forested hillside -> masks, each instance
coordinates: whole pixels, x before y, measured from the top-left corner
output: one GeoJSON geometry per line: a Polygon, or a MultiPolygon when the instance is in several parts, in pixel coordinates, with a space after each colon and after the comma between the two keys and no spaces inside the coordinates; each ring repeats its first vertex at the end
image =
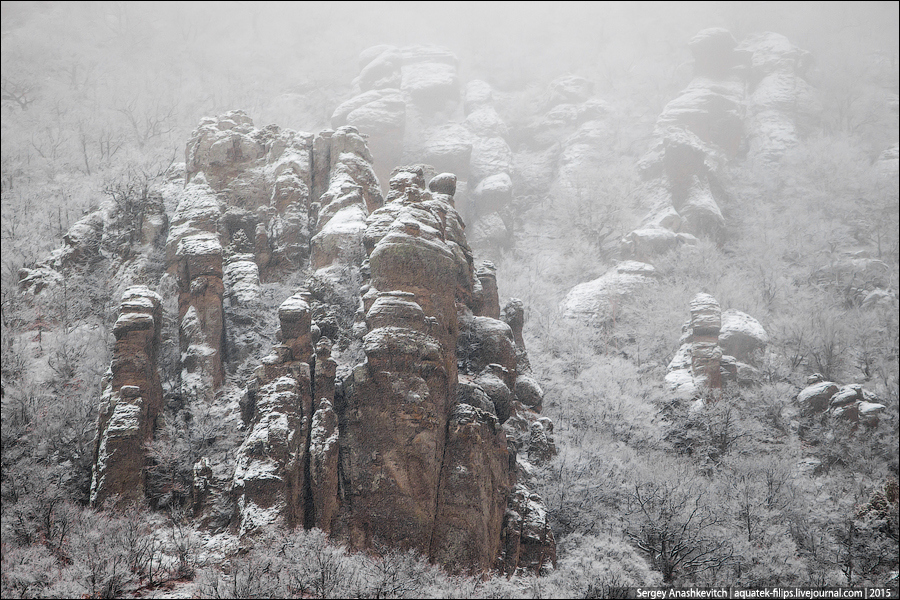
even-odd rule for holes
{"type": "Polygon", "coordinates": [[[12,597],[608,597],[629,586],[898,586],[900,456],[900,194],[898,190],[898,3],[467,3],[2,3],[2,594],[12,597]]]}

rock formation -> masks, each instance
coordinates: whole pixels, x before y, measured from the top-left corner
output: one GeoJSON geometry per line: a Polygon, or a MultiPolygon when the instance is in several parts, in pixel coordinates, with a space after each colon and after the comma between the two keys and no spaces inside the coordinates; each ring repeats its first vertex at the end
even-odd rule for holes
{"type": "MultiPolygon", "coordinates": [[[[457,177],[422,164],[394,169],[385,203],[365,139],[350,125],[315,135],[268,127],[257,129],[243,112],[236,111],[202,121],[187,146],[183,177],[170,178],[165,192],[175,212],[153,236],[157,243],[165,233],[165,269],[158,288],[172,291],[170,319],[176,322],[179,351],[173,354],[178,385],[166,393],[173,406],[205,406],[240,413],[244,436],[234,455],[233,475],[223,480],[221,467],[202,456],[193,467],[191,500],[195,515],[208,525],[212,501],[234,502],[233,530],[245,536],[273,523],[320,528],[359,550],[381,545],[418,550],[451,571],[540,571],[555,562],[555,541],[540,499],[528,489],[534,467],[553,456],[552,421],[539,415],[544,393],[530,372],[522,335],[525,308],[514,298],[501,311],[494,265],[475,261],[455,205],[457,177]],[[306,284],[279,305],[275,344],[261,339],[267,318],[266,285],[298,270],[309,274],[306,284]],[[234,388],[238,374],[252,372],[242,391],[234,388]],[[255,358],[267,344],[270,352],[257,362],[255,358]]],[[[114,331],[117,341],[101,404],[91,499],[97,506],[112,496],[135,501],[144,496],[145,451],[164,401],[159,369],[164,300],[146,286],[127,290],[114,331]]],[[[445,66],[435,71],[412,62],[401,68],[403,92],[421,103],[437,103],[457,85],[445,66]]],[[[68,255],[87,247],[96,227],[91,220],[73,231],[68,255]]]]}
{"type": "Polygon", "coordinates": [[[828,414],[831,418],[845,420],[855,424],[862,424],[870,427],[877,426],[880,414],[887,408],[875,394],[858,384],[840,385],[830,381],[826,381],[821,374],[816,373],[808,378],[806,387],[798,393],[796,399],[800,409],[801,415],[810,416],[821,414],[828,414]]]}
{"type": "Polygon", "coordinates": [[[623,261],[598,279],[580,284],[571,289],[561,303],[560,308],[564,317],[584,320],[598,324],[614,319],[632,294],[638,290],[655,282],[655,268],[651,265],[635,261],[623,261]]]}
{"type": "Polygon", "coordinates": [[[776,33],[766,32],[751,36],[742,42],[737,50],[748,55],[750,59],[748,75],[748,106],[747,135],[749,139],[749,155],[767,161],[777,161],[788,150],[815,128],[823,108],[816,92],[803,78],[813,61],[810,53],[795,46],[784,36],[776,33]]]}
{"type": "Polygon", "coordinates": [[[768,336],[757,320],[745,313],[732,309],[722,311],[716,299],[708,294],[700,293],[690,302],[691,320],[685,324],[682,344],[667,368],[666,382],[679,398],[692,399],[706,396],[717,397],[719,390],[729,383],[749,384],[757,380],[758,373],[753,364],[768,342],[768,336]]]}
{"type": "Polygon", "coordinates": [[[797,48],[781,35],[769,33],[752,36],[739,44],[727,29],[713,28],[699,32],[689,43],[694,60],[694,78],[681,94],[667,104],[657,121],[655,144],[638,165],[646,183],[646,201],[650,209],[640,226],[622,239],[622,255],[639,260],[649,260],[684,243],[694,244],[698,236],[720,241],[726,225],[720,204],[730,196],[718,174],[726,163],[746,155],[764,160],[776,160],[810,130],[821,109],[815,93],[802,77],[810,59],[808,53],[797,48]]]}
{"type": "Polygon", "coordinates": [[[387,181],[393,169],[401,164],[427,163],[440,172],[453,172],[459,181],[454,207],[471,227],[469,237],[479,244],[507,245],[510,240],[510,220],[505,211],[513,198],[513,168],[512,151],[507,141],[508,128],[494,107],[491,87],[484,81],[474,80],[461,87],[458,74],[458,58],[447,50],[433,46],[394,47],[382,45],[369,48],[360,54],[360,73],[355,82],[358,94],[337,107],[332,116],[332,126],[352,125],[368,137],[375,160],[375,169],[381,181],[387,181]]]}
{"type": "Polygon", "coordinates": [[[289,526],[305,525],[308,515],[303,489],[308,487],[308,448],[313,406],[313,374],[310,367],[313,356],[310,310],[302,295],[294,295],[283,302],[278,311],[281,341],[262,362],[249,386],[253,399],[253,414],[248,427],[249,433],[237,453],[232,493],[237,500],[241,532],[245,533],[284,517],[289,526]]]}
{"type": "MultiPolygon", "coordinates": [[[[516,345],[509,325],[484,313],[500,315],[492,267],[485,265],[476,272],[459,215],[453,207],[452,186],[441,182],[426,187],[423,167],[400,167],[391,178],[387,204],[370,215],[365,236],[370,276],[363,299],[365,361],[355,367],[343,386],[339,411],[342,484],[340,531],[356,547],[366,547],[378,540],[403,548],[416,548],[452,570],[492,568],[501,552],[501,533],[506,525],[507,501],[516,478],[510,471],[510,450],[502,423],[508,420],[517,373],[516,345]]],[[[504,554],[514,568],[540,568],[538,564],[525,564],[504,554]]],[[[552,536],[540,540],[547,552],[552,553],[552,536]]],[[[433,181],[446,182],[448,176],[437,176],[433,181]]]]}
{"type": "Polygon", "coordinates": [[[122,298],[119,316],[113,328],[113,333],[116,339],[111,366],[102,383],[103,390],[98,411],[98,424],[90,498],[92,505],[99,506],[112,497],[118,502],[137,501],[143,498],[145,491],[145,444],[152,440],[157,417],[162,410],[163,396],[157,365],[162,319],[161,297],[145,286],[127,288],[122,298]]]}
{"type": "MultiPolygon", "coordinates": [[[[485,264],[476,274],[460,218],[452,206],[453,176],[440,174],[426,189],[424,166],[398,168],[391,180],[387,203],[368,214],[364,235],[358,237],[366,250],[368,279],[361,287],[361,320],[354,329],[366,358],[336,380],[337,362],[330,357],[331,341],[322,336],[312,351],[313,330],[309,292],[300,292],[280,306],[281,341],[258,369],[250,386],[255,400],[248,435],[239,452],[234,484],[242,532],[285,517],[290,524],[319,527],[361,549],[380,544],[419,550],[451,570],[481,570],[502,566],[508,570],[541,568],[555,561],[554,541],[538,498],[528,492],[528,527],[509,515],[521,513],[507,506],[518,477],[509,455],[524,447],[527,456],[542,442],[542,458],[552,455],[552,441],[540,433],[553,427],[546,418],[537,423],[542,393],[533,379],[517,386],[517,346],[510,326],[494,317],[474,315],[473,310],[500,315],[493,268],[485,264]],[[513,410],[536,415],[532,418],[519,417],[536,439],[514,445],[501,425],[513,410]],[[521,389],[528,407],[514,400],[512,391],[521,389]]],[[[349,206],[366,211],[360,197],[349,206]]]]}
{"type": "Polygon", "coordinates": [[[72,225],[63,237],[63,246],[51,252],[50,256],[31,267],[23,267],[18,271],[19,287],[31,294],[38,295],[45,289],[59,286],[72,271],[90,272],[91,268],[102,261],[104,255],[121,256],[115,288],[122,292],[129,287],[140,284],[158,277],[150,259],[165,243],[168,220],[163,197],[156,188],[136,199],[111,187],[114,198],[103,202],[97,210],[88,214],[72,225]]]}
{"type": "MultiPolygon", "coordinates": [[[[457,71],[459,59],[447,50],[433,46],[410,46],[400,48],[384,44],[364,50],[360,55],[360,73],[354,82],[359,94],[336,108],[332,117],[332,126],[352,125],[370,137],[370,148],[377,159],[376,170],[381,181],[387,181],[392,170],[406,158],[404,152],[418,135],[424,121],[431,121],[436,113],[452,109],[459,98],[460,88],[457,71]]],[[[455,171],[461,165],[436,163],[436,167],[455,171]]]]}
{"type": "Polygon", "coordinates": [[[718,239],[721,235],[725,224],[719,204],[723,191],[717,179],[717,171],[727,160],[736,156],[743,141],[743,82],[734,69],[741,60],[741,55],[734,50],[737,43],[728,31],[716,28],[700,31],[689,43],[694,60],[694,79],[680,95],[668,103],[656,123],[657,142],[639,164],[641,174],[647,182],[647,196],[651,210],[639,228],[627,236],[623,242],[623,251],[626,255],[646,260],[653,254],[671,249],[680,243],[694,241],[691,236],[718,239]]]}

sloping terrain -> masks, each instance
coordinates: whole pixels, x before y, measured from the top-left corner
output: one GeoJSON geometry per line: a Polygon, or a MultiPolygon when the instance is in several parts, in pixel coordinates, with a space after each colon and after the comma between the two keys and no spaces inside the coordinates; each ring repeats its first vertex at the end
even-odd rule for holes
{"type": "Polygon", "coordinates": [[[6,3],[3,8],[2,534],[3,597],[535,596],[605,597],[624,585],[897,586],[899,267],[897,5],[759,6],[534,6],[515,16],[494,5],[353,11],[342,6],[261,6],[89,5],[6,3]]]}

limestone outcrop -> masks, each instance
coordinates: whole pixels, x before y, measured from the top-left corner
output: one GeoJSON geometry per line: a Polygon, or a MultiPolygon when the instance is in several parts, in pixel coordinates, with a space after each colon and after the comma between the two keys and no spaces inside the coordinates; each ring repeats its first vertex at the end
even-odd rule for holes
{"type": "Polygon", "coordinates": [[[797,394],[796,401],[799,406],[801,415],[810,416],[825,414],[834,419],[839,419],[847,421],[855,425],[860,424],[870,427],[874,427],[878,425],[880,414],[885,411],[886,407],[876,395],[859,384],[840,385],[834,382],[828,381],[820,374],[816,373],[808,378],[806,387],[797,394]]]}
{"type": "Polygon", "coordinates": [[[716,299],[709,294],[699,293],[690,302],[691,319],[684,327],[681,346],[669,364],[665,379],[667,384],[677,397],[684,399],[717,398],[721,389],[729,384],[750,384],[758,380],[758,372],[754,365],[768,343],[768,336],[761,324],[751,316],[734,309],[722,311],[716,299]]]}
{"type": "Polygon", "coordinates": [[[656,128],[657,142],[641,161],[638,167],[647,184],[647,200],[650,210],[639,228],[627,236],[622,245],[623,255],[646,260],[654,254],[663,252],[691,239],[679,238],[677,234],[718,239],[722,234],[725,222],[719,205],[724,192],[716,174],[726,161],[736,156],[743,142],[744,116],[743,100],[744,84],[736,69],[744,56],[734,50],[737,43],[729,31],[719,28],[700,31],[689,43],[694,60],[694,79],[678,97],[669,102],[658,119],[656,128]]]}
{"type": "MultiPolygon", "coordinates": [[[[424,168],[416,166],[397,169],[391,180],[387,204],[370,215],[365,236],[370,276],[362,301],[365,320],[363,347],[366,358],[343,384],[341,448],[343,470],[340,529],[354,547],[366,547],[379,540],[398,547],[418,549],[449,569],[487,569],[496,566],[509,496],[516,478],[510,471],[510,448],[502,423],[509,418],[517,374],[517,353],[511,328],[499,318],[496,281],[491,264],[475,269],[453,201],[451,179],[439,174],[426,189],[424,168]]],[[[528,566],[511,559],[515,568],[528,566]]]]}
{"type": "MultiPolygon", "coordinates": [[[[195,514],[204,524],[222,520],[210,512],[214,504],[233,503],[232,530],[246,536],[272,524],[322,529],[357,550],[383,545],[417,550],[453,572],[541,570],[555,562],[555,544],[545,508],[528,486],[536,467],[555,455],[551,420],[540,415],[544,393],[530,370],[523,341],[524,305],[513,298],[501,309],[494,264],[475,261],[455,199],[461,185],[456,176],[421,164],[395,168],[383,196],[364,135],[351,125],[313,135],[271,127],[256,128],[246,114],[235,111],[202,121],[188,142],[183,172],[166,184],[173,217],[155,236],[167,267],[158,288],[172,294],[167,304],[146,286],[127,290],[115,329],[116,352],[101,403],[92,500],[98,506],[111,496],[138,501],[144,494],[145,451],[164,403],[158,367],[165,304],[171,345],[178,338],[166,398],[173,411],[205,406],[230,419],[240,413],[241,440],[230,476],[204,455],[195,461],[190,495],[195,514]],[[277,307],[278,328],[267,344],[262,338],[274,280],[301,271],[309,278],[277,307]]],[[[456,64],[443,54],[421,49],[396,56],[388,52],[360,77],[373,92],[394,80],[399,63],[401,93],[430,108],[454,98],[456,64]]],[[[508,199],[509,170],[484,176],[479,196],[499,210],[508,199]]],[[[470,126],[487,135],[504,131],[485,111],[470,126]]],[[[91,221],[71,234],[74,246],[94,235],[91,221]]],[[[469,104],[473,112],[486,107],[473,91],[469,104]]]]}
{"type": "Polygon", "coordinates": [[[233,111],[215,118],[203,119],[187,144],[184,182],[168,232],[166,255],[169,273],[179,291],[179,315],[181,358],[181,393],[185,398],[211,400],[224,381],[227,361],[242,363],[259,343],[225,352],[226,337],[238,340],[247,318],[230,318],[237,307],[252,307],[260,298],[261,284],[311,263],[314,269],[361,260],[365,214],[381,205],[382,198],[365,141],[352,126],[315,135],[268,126],[258,130],[243,111],[233,111]]]}
{"type": "Polygon", "coordinates": [[[635,261],[623,261],[596,280],[580,284],[571,289],[560,304],[560,309],[564,317],[582,320],[598,324],[615,318],[628,298],[638,290],[653,284],[656,280],[655,268],[651,265],[635,261]]]}
{"type": "Polygon", "coordinates": [[[157,417],[162,410],[163,396],[157,365],[162,319],[162,301],[160,296],[145,286],[127,288],[122,298],[119,316],[113,328],[115,339],[112,364],[102,383],[103,389],[98,412],[98,425],[90,497],[91,505],[100,506],[108,499],[123,503],[142,500],[145,492],[146,444],[152,440],[157,417]]]}
{"type": "MultiPolygon", "coordinates": [[[[281,304],[279,341],[252,375],[242,410],[248,434],[237,453],[231,495],[237,506],[237,529],[245,535],[279,520],[292,526],[319,527],[360,550],[378,544],[419,550],[453,571],[497,568],[500,555],[505,569],[540,568],[555,558],[552,534],[536,497],[528,492],[528,528],[511,518],[507,503],[519,478],[514,455],[538,463],[553,455],[550,420],[538,416],[544,394],[533,377],[517,382],[519,363],[528,366],[521,335],[523,309],[514,303],[506,311],[518,334],[501,317],[495,270],[490,263],[475,264],[456,205],[457,176],[420,165],[395,169],[383,200],[368,146],[353,126],[314,136],[281,132],[273,127],[257,130],[239,113],[204,122],[189,146],[187,180],[169,235],[169,248],[181,296],[183,388],[195,380],[211,400],[220,383],[208,374],[222,371],[210,339],[221,339],[223,297],[234,307],[258,302],[260,286],[297,257],[309,256],[309,285],[281,304]],[[355,338],[366,360],[356,366],[331,355],[338,336],[343,350],[355,338]],[[361,302],[351,333],[339,329],[349,313],[338,291],[347,288],[361,302]],[[291,211],[298,215],[302,228],[281,228],[291,211]],[[520,529],[516,535],[501,544],[505,523],[520,529]],[[289,255],[287,238],[299,233],[298,251],[289,255]],[[269,199],[254,192],[267,182],[275,189],[269,199]],[[516,558],[538,552],[545,549],[542,560],[516,558]],[[509,441],[503,421],[511,422],[509,441]]],[[[418,101],[426,97],[426,68],[408,70],[419,78],[418,101]]]]}
{"type": "MultiPolygon", "coordinates": [[[[360,72],[354,83],[359,93],[336,108],[332,116],[332,124],[335,128],[350,124],[369,136],[371,150],[377,158],[375,167],[380,180],[387,182],[392,170],[407,158],[405,154],[413,139],[418,137],[422,120],[430,121],[434,114],[452,108],[459,98],[458,59],[447,50],[434,46],[414,46],[400,47],[381,45],[364,50],[360,55],[360,72]]],[[[459,165],[436,163],[436,167],[455,171],[459,165]]]]}
{"type": "Polygon", "coordinates": [[[750,56],[748,91],[748,111],[747,132],[749,140],[749,155],[767,161],[776,161],[802,138],[809,134],[818,123],[823,108],[815,90],[804,78],[812,62],[811,54],[793,45],[785,36],[770,32],[752,35],[739,45],[738,50],[750,56]]]}
{"type": "Polygon", "coordinates": [[[249,432],[237,453],[232,493],[236,500],[241,534],[251,532],[261,526],[271,524],[283,516],[290,527],[307,525],[315,507],[307,505],[309,457],[308,453],[313,415],[313,374],[310,364],[315,365],[311,336],[310,309],[302,294],[296,294],[283,302],[278,311],[281,342],[262,362],[249,386],[253,402],[253,412],[248,428],[249,432]]]}

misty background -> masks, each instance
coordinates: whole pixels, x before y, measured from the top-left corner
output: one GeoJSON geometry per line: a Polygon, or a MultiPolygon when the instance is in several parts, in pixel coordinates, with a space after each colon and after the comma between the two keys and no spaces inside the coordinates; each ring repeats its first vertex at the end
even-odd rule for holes
{"type": "MultiPolygon", "coordinates": [[[[241,2],[4,2],[2,6],[2,70],[3,92],[2,149],[4,191],[15,190],[15,202],[35,205],[33,227],[42,230],[44,243],[16,249],[18,266],[47,252],[69,225],[94,206],[106,172],[131,165],[182,161],[183,143],[201,118],[235,109],[245,110],[259,127],[266,124],[313,132],[329,127],[332,109],[352,96],[360,51],[377,44],[441,44],[460,58],[460,80],[485,79],[498,93],[498,103],[507,115],[526,117],[533,107],[513,96],[533,96],[555,77],[571,72],[595,81],[595,95],[611,105],[628,128],[620,151],[636,156],[646,151],[656,116],[693,75],[687,42],[699,29],[727,27],[738,40],[751,32],[774,30],[816,57],[807,79],[822,92],[827,129],[872,129],[864,136],[873,159],[897,134],[883,127],[881,115],[897,91],[898,4],[894,2],[839,2],[527,3],[447,2],[435,3],[241,2]],[[67,200],[49,216],[47,203],[36,202],[25,183],[52,183],[67,172],[78,178],[57,191],[67,200]]],[[[4,207],[14,201],[7,193],[4,207]]]]}

